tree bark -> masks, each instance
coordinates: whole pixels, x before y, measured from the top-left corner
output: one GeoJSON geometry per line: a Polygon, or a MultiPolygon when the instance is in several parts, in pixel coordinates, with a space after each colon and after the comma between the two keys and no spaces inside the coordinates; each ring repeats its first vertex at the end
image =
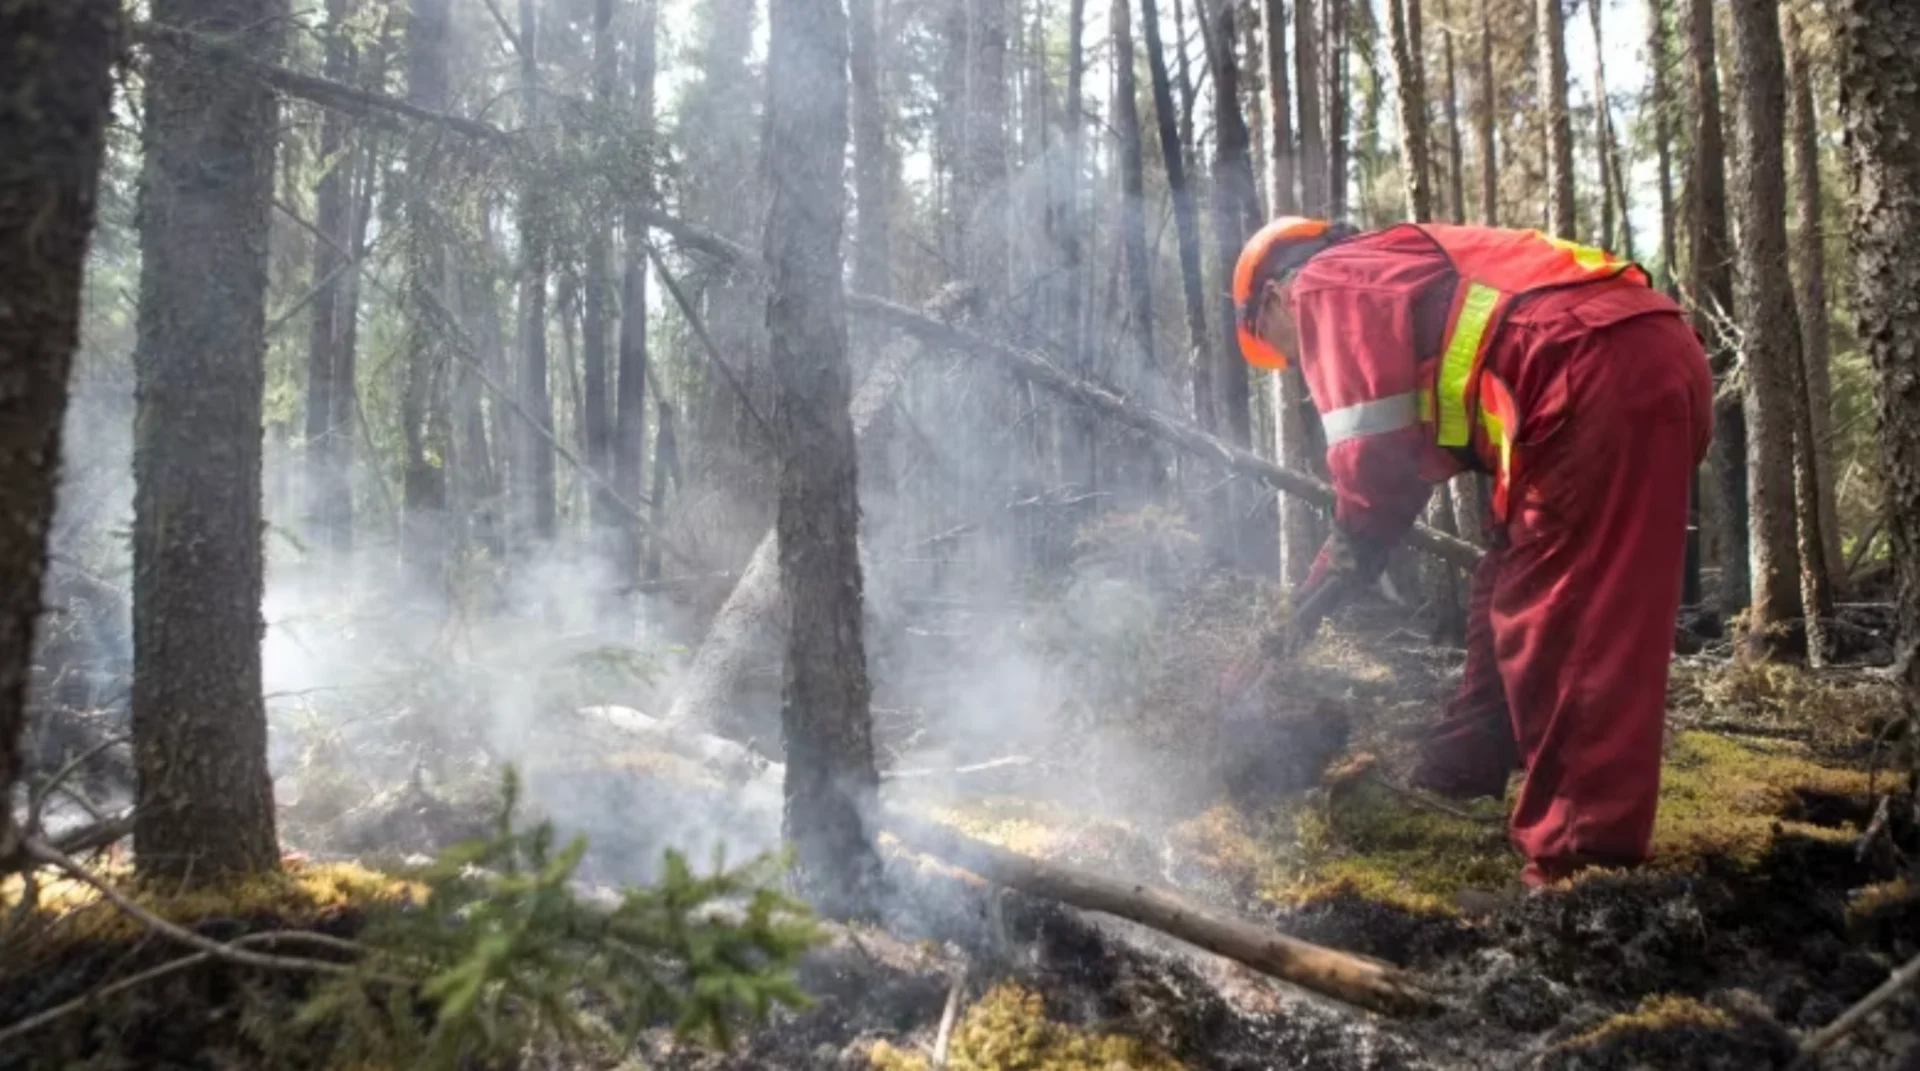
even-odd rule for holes
{"type": "Polygon", "coordinates": [[[1800,507],[1815,510],[1821,534],[1820,559],[1829,578],[1836,581],[1845,575],[1839,528],[1832,436],[1831,345],[1827,290],[1821,180],[1819,170],[1819,133],[1811,73],[1799,18],[1790,8],[1783,8],[1789,94],[1787,144],[1791,147],[1795,202],[1795,234],[1794,259],[1810,426],[1809,435],[1815,502],[1800,507]]]}
{"type": "Polygon", "coordinates": [[[1387,0],[1391,45],[1395,66],[1396,96],[1401,137],[1403,172],[1408,213],[1415,222],[1426,222],[1432,219],[1428,153],[1428,127],[1424,82],[1418,60],[1420,44],[1417,32],[1419,0],[1387,0]]]}
{"type": "MultiPolygon", "coordinates": [[[[137,865],[145,877],[194,883],[278,868],[278,854],[261,682],[262,512],[261,464],[266,296],[277,104],[247,79],[192,65],[181,53],[155,51],[146,72],[140,224],[141,271],[135,363],[137,387],[133,562],[134,673],[131,718],[137,783],[134,835],[137,865]]],[[[224,37],[250,58],[272,63],[280,50],[287,12],[285,0],[153,0],[154,18],[224,37]]]]}
{"type": "Polygon", "coordinates": [[[1475,107],[1475,136],[1480,175],[1480,222],[1487,226],[1497,226],[1499,218],[1498,164],[1495,131],[1495,85],[1490,8],[1493,0],[1477,0],[1479,53],[1476,80],[1478,92],[1475,107]]]}
{"type": "Polygon", "coordinates": [[[1596,152],[1602,184],[1600,241],[1603,248],[1620,251],[1628,260],[1633,259],[1631,220],[1619,157],[1620,147],[1615,136],[1605,74],[1602,0],[1589,0],[1588,9],[1595,42],[1594,67],[1596,152]],[[1615,244],[1615,203],[1619,208],[1619,245],[1615,244]]]}
{"type": "Polygon", "coordinates": [[[787,750],[786,835],[796,846],[799,877],[816,904],[831,917],[867,914],[875,905],[881,873],[873,830],[877,790],[863,631],[862,577],[859,559],[856,442],[851,419],[841,249],[845,194],[842,175],[847,141],[846,26],[841,0],[773,0],[768,68],[768,155],[782,165],[772,170],[773,198],[765,239],[771,283],[766,316],[772,345],[780,471],[777,529],[783,585],[790,614],[782,722],[787,750]]]}
{"type": "MultiPolygon", "coordinates": [[[[443,237],[434,186],[438,140],[428,130],[412,130],[406,172],[406,286],[411,294],[406,362],[400,406],[403,448],[401,558],[411,579],[425,591],[438,590],[443,576],[447,541],[445,460],[449,444],[434,432],[445,420],[444,406],[436,405],[435,384],[445,376],[446,350],[438,314],[446,284],[443,237]]],[[[413,0],[408,38],[408,94],[410,102],[423,110],[444,111],[450,96],[450,6],[448,0],[413,0]]]]}
{"type": "MultiPolygon", "coordinates": [[[[351,360],[344,351],[349,340],[347,322],[357,311],[347,304],[350,254],[354,247],[353,198],[358,151],[348,147],[348,118],[335,110],[326,110],[322,116],[319,149],[322,173],[315,187],[316,226],[325,239],[314,243],[311,314],[307,365],[308,387],[305,418],[307,519],[308,535],[315,545],[336,553],[349,549],[352,520],[351,487],[342,468],[341,456],[350,443],[351,425],[338,419],[345,407],[335,401],[336,363],[351,360]]],[[[353,0],[328,0],[323,70],[328,79],[345,82],[353,77],[354,50],[347,26],[355,7],[353,0]]]]}
{"type": "MultiPolygon", "coordinates": [[[[1687,5],[1691,73],[1692,158],[1689,170],[1689,257],[1688,290],[1693,303],[1695,328],[1706,340],[1718,387],[1733,370],[1734,357],[1718,321],[1734,315],[1732,266],[1726,207],[1725,150],[1711,0],[1683,0],[1687,5]]],[[[1714,457],[1723,526],[1720,598],[1724,612],[1731,613],[1745,605],[1750,593],[1745,414],[1740,399],[1723,390],[1716,395],[1714,457]]]]}
{"type": "MultiPolygon", "coordinates": [[[[1296,0],[1293,7],[1295,40],[1295,82],[1299,113],[1300,159],[1300,209],[1308,216],[1317,218],[1342,215],[1337,191],[1344,189],[1344,92],[1336,90],[1324,96],[1333,114],[1343,119],[1324,123],[1322,109],[1323,89],[1336,81],[1340,58],[1340,46],[1329,28],[1329,45],[1323,50],[1315,15],[1316,0],[1296,0]],[[1341,156],[1336,164],[1329,159],[1329,142],[1341,156]],[[1323,77],[1320,58],[1325,53],[1328,71],[1323,77]]],[[[1329,0],[1329,9],[1338,9],[1343,0],[1329,0]]]]}
{"type": "MultiPolygon", "coordinates": [[[[649,514],[651,530],[661,532],[666,522],[666,505],[670,479],[675,489],[685,486],[680,473],[672,407],[660,400],[657,404],[657,413],[649,514]]],[[[661,575],[661,550],[658,540],[648,543],[644,576],[650,581],[658,581],[661,575]]]]}
{"type": "MultiPolygon", "coordinates": [[[[1214,87],[1215,151],[1213,184],[1213,215],[1217,278],[1231,280],[1246,236],[1247,205],[1257,200],[1251,163],[1249,131],[1241,108],[1233,0],[1203,0],[1214,5],[1211,18],[1204,8],[1199,12],[1214,87]]],[[[1219,398],[1227,439],[1244,449],[1251,446],[1250,386],[1246,363],[1239,353],[1232,295],[1223,289],[1217,309],[1219,335],[1214,351],[1219,398]]]]}
{"type": "MultiPolygon", "coordinates": [[[[579,416],[586,462],[601,478],[611,480],[613,413],[610,398],[609,336],[612,293],[610,250],[606,226],[588,226],[582,317],[582,410],[579,416]]],[[[616,98],[618,51],[613,35],[614,0],[594,0],[592,24],[592,88],[594,101],[604,114],[611,114],[616,98]]],[[[621,514],[600,489],[590,492],[590,515],[600,554],[618,556],[614,543],[621,514]]]]}
{"type": "MultiPolygon", "coordinates": [[[[1192,73],[1189,50],[1186,46],[1187,18],[1184,0],[1173,0],[1174,39],[1176,43],[1176,64],[1173,72],[1180,105],[1178,132],[1181,149],[1185,158],[1193,159],[1196,151],[1195,122],[1198,98],[1197,85],[1192,73]]],[[[1197,6],[1207,0],[1193,0],[1197,6]]]]}
{"type": "Polygon", "coordinates": [[[1669,88],[1667,66],[1671,59],[1666,23],[1668,0],[1647,0],[1648,41],[1647,50],[1650,81],[1647,107],[1651,113],[1657,161],[1657,181],[1661,221],[1660,245],[1662,274],[1665,278],[1665,289],[1672,291],[1678,265],[1677,223],[1672,183],[1672,148],[1673,132],[1671,92],[1669,88]]]}
{"type": "MultiPolygon", "coordinates": [[[[549,384],[547,325],[548,248],[551,204],[538,176],[528,176],[520,192],[519,227],[522,259],[519,388],[520,401],[540,431],[551,433],[554,426],[549,384]]],[[[552,452],[539,434],[522,434],[515,437],[521,448],[514,470],[518,487],[521,536],[550,541],[556,533],[555,463],[552,452]]],[[[538,61],[538,0],[520,0],[521,89],[525,122],[538,134],[543,108],[538,61]]]]}
{"type": "Polygon", "coordinates": [[[0,503],[0,707],[0,801],[0,860],[14,859],[23,833],[14,824],[13,787],[21,772],[19,745],[23,732],[47,549],[55,508],[72,356],[78,344],[85,262],[95,222],[96,198],[112,96],[112,68],[120,47],[121,13],[116,0],[11,0],[0,4],[0,263],[10,267],[0,278],[0,503]]]}
{"type": "Polygon", "coordinates": [[[1798,377],[1800,330],[1787,265],[1786,204],[1782,145],[1784,138],[1784,78],[1776,0],[1743,0],[1733,8],[1734,73],[1742,122],[1743,165],[1736,170],[1735,203],[1740,207],[1738,265],[1740,326],[1746,374],[1744,406],[1749,433],[1747,458],[1752,541],[1751,611],[1748,640],[1750,652],[1764,655],[1779,649],[1777,633],[1802,614],[1794,510],[1795,398],[1805,399],[1798,377]]]}
{"type": "MultiPolygon", "coordinates": [[[[1287,18],[1285,0],[1263,0],[1264,6],[1268,138],[1267,203],[1270,214],[1276,217],[1298,213],[1300,201],[1297,188],[1298,174],[1298,151],[1294,145],[1291,80],[1286,42],[1287,18]]],[[[1295,0],[1308,3],[1312,0],[1295,0]]]]}
{"type": "Polygon", "coordinates": [[[1327,140],[1327,216],[1342,220],[1348,215],[1349,205],[1350,137],[1349,74],[1351,31],[1351,12],[1347,0],[1326,0],[1328,8],[1324,70],[1326,80],[1327,140]]]}
{"type": "Polygon", "coordinates": [[[1135,71],[1136,53],[1132,34],[1130,0],[1114,0],[1110,12],[1110,30],[1113,39],[1116,93],[1114,119],[1119,141],[1121,197],[1120,208],[1121,239],[1126,264],[1132,323],[1126,335],[1137,340],[1143,362],[1142,372],[1157,371],[1151,269],[1145,206],[1143,134],[1138,109],[1135,71]]]}
{"type": "Polygon", "coordinates": [[[1218,428],[1214,385],[1209,360],[1197,214],[1177,133],[1174,106],[1165,53],[1162,41],[1156,0],[1140,0],[1160,140],[1177,233],[1192,369],[1192,404],[1196,422],[1211,432],[1218,428]]]}
{"type": "Polygon", "coordinates": [[[1008,45],[1007,0],[965,0],[969,15],[966,175],[973,211],[966,224],[968,278],[980,288],[990,316],[1003,316],[1010,289],[1008,249],[1009,224],[1008,149],[1007,53],[1008,45]]]}
{"type": "MultiPolygon", "coordinates": [[[[1913,77],[1913,57],[1920,54],[1920,9],[1902,0],[1843,0],[1835,5],[1841,112],[1849,161],[1850,247],[1854,264],[1855,306],[1861,343],[1874,369],[1884,490],[1883,505],[1896,577],[1899,630],[1895,664],[1906,699],[1908,739],[1920,739],[1920,582],[1920,261],[1912,253],[1920,239],[1920,85],[1913,77]]],[[[1920,783],[1920,749],[1909,749],[1910,783],[1920,783]]],[[[1920,795],[1911,804],[1920,818],[1920,795]]]]}
{"type": "Polygon", "coordinates": [[[1443,24],[1443,59],[1445,106],[1444,110],[1448,143],[1449,217],[1453,223],[1466,224],[1464,162],[1459,114],[1456,66],[1455,29],[1449,0],[1440,0],[1439,14],[1443,24]]]}
{"type": "Polygon", "coordinates": [[[1557,237],[1571,239],[1578,237],[1573,168],[1572,131],[1568,102],[1568,76],[1564,37],[1563,0],[1536,0],[1539,91],[1543,109],[1546,134],[1549,230],[1557,237]]]}
{"type": "MultiPolygon", "coordinates": [[[[1083,155],[1085,57],[1082,46],[1087,0],[1073,0],[1069,3],[1067,97],[1060,130],[1065,159],[1056,199],[1055,229],[1062,270],[1060,319],[1064,322],[1069,364],[1085,370],[1092,356],[1085,339],[1084,294],[1087,288],[1084,261],[1083,155]]],[[[1097,428],[1074,413],[1065,429],[1070,438],[1063,453],[1063,468],[1067,478],[1090,489],[1099,485],[1097,428]]],[[[884,297],[884,292],[865,291],[884,297]]],[[[1044,82],[1044,68],[1038,72],[1044,82]]]]}
{"type": "Polygon", "coordinates": [[[849,35],[857,234],[855,241],[854,285],[863,292],[886,296],[891,293],[890,248],[890,177],[893,169],[892,154],[887,138],[887,105],[880,88],[878,31],[874,0],[848,0],[849,35]]]}
{"type": "MultiPolygon", "coordinates": [[[[647,228],[642,218],[629,207],[622,215],[625,238],[622,292],[619,329],[612,458],[612,487],[629,502],[639,502],[646,471],[646,413],[650,355],[647,333],[647,228]]],[[[658,0],[638,0],[630,51],[630,87],[635,121],[648,124],[654,120],[658,0]]],[[[630,581],[637,579],[640,566],[639,530],[631,524],[624,526],[627,536],[618,550],[618,575],[630,581]]],[[[648,575],[657,573],[660,550],[657,537],[648,540],[648,575]]],[[[649,177],[642,175],[641,196],[651,198],[654,192],[649,177]]],[[[658,536],[663,518],[657,516],[650,529],[658,536]]],[[[662,508],[657,500],[652,508],[657,512],[662,508]]]]}

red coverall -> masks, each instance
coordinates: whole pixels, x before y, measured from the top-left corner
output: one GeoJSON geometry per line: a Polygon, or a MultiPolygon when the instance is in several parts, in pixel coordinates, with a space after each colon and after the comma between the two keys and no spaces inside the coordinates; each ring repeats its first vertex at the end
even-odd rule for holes
{"type": "MultiPolygon", "coordinates": [[[[1680,595],[1691,476],[1711,438],[1711,380],[1702,346],[1675,304],[1641,282],[1615,279],[1531,294],[1512,306],[1485,346],[1485,367],[1508,385],[1518,412],[1507,515],[1473,581],[1465,676],[1458,694],[1429,733],[1416,784],[1451,796],[1502,796],[1514,768],[1526,771],[1510,820],[1510,837],[1529,862],[1522,879],[1531,886],[1558,879],[1585,865],[1631,865],[1649,856],[1658,795],[1667,675],[1680,595]]],[[[1378,401],[1416,390],[1416,364],[1439,356],[1458,277],[1450,259],[1417,229],[1401,227],[1355,237],[1316,255],[1300,270],[1290,291],[1304,376],[1328,430],[1328,465],[1337,496],[1335,523],[1352,538],[1384,548],[1404,537],[1429,497],[1431,482],[1461,468],[1460,455],[1436,447],[1433,424],[1378,419],[1378,401]]]]}

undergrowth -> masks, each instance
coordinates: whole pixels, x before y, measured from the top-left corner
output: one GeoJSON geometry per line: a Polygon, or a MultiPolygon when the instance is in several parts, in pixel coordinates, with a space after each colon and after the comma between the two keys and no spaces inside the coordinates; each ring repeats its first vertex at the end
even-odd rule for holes
{"type": "MultiPolygon", "coordinates": [[[[1116,1067],[1136,1071],[1180,1071],[1183,1065],[1143,1040],[1122,1035],[1091,1033],[1047,1019],[1041,996],[1015,985],[1003,984],[993,988],[965,1014],[953,1031],[946,1065],[956,1071],[1107,1071],[1116,1067]]],[[[933,1062],[924,1055],[904,1051],[884,1041],[873,1047],[868,1058],[874,1071],[928,1071],[933,1062]]]]}

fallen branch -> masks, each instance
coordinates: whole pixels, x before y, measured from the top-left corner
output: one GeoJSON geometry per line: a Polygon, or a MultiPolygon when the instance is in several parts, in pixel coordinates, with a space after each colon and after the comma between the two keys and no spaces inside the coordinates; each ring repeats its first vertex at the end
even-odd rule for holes
{"type": "Polygon", "coordinates": [[[947,1064],[951,1038],[963,1001],[966,978],[966,970],[956,969],[938,1028],[931,1058],[932,1071],[941,1071],[947,1064]]]}
{"type": "Polygon", "coordinates": [[[1121,881],[1068,866],[1023,856],[896,811],[889,813],[884,828],[909,847],[946,860],[998,884],[1081,908],[1113,915],[1147,926],[1307,989],[1355,1005],[1389,1013],[1407,1013],[1432,1007],[1435,998],[1411,976],[1396,968],[1355,955],[1301,941],[1240,919],[1220,914],[1141,883],[1121,881]]]}
{"type": "Polygon", "coordinates": [[[1838,1018],[1803,1041],[1799,1056],[1790,1067],[1788,1071],[1797,1071],[1812,1066],[1813,1057],[1831,1046],[1854,1029],[1867,1017],[1920,980],[1920,956],[1916,956],[1894,971],[1882,985],[1852,1006],[1838,1018]]]}
{"type": "MultiPolygon", "coordinates": [[[[0,1047],[69,1015],[83,1011],[114,995],[164,977],[224,957],[204,951],[173,960],[106,985],[0,1029],[0,1047]]],[[[305,931],[273,931],[240,936],[222,946],[230,951],[265,945],[303,943],[333,948],[329,937],[305,931]]]]}

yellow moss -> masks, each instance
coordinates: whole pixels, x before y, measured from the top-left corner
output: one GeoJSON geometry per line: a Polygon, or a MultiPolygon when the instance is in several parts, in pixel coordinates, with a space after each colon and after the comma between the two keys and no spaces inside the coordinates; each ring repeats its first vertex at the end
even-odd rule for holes
{"type": "Polygon", "coordinates": [[[1851,840],[1853,833],[1784,819],[1796,802],[1796,790],[1864,799],[1869,782],[1865,772],[1824,767],[1813,761],[1803,746],[1782,742],[1740,742],[1702,731],[1679,734],[1669,746],[1663,770],[1660,804],[1654,835],[1655,865],[1670,869],[1687,869],[1708,855],[1746,863],[1756,862],[1765,852],[1776,824],[1787,831],[1817,839],[1851,840]]]}
{"type": "Polygon", "coordinates": [[[1843,670],[1811,671],[1795,664],[1738,661],[1707,667],[1683,663],[1675,665],[1670,676],[1670,705],[1677,711],[1710,719],[1748,722],[1769,728],[1805,731],[1809,738],[1829,744],[1855,743],[1872,734],[1872,724],[1902,715],[1900,694],[1890,681],[1843,670]]]}
{"type": "MultiPolygon", "coordinates": [[[[306,925],[348,906],[426,898],[426,886],[372,871],[353,863],[316,864],[289,862],[282,871],[249,877],[236,882],[188,890],[131,882],[123,867],[104,874],[139,905],[168,920],[185,925],[213,917],[266,917],[288,926],[306,925]]],[[[56,944],[88,940],[115,940],[137,935],[144,927],[83,883],[63,879],[40,887],[38,919],[24,924],[29,927],[44,927],[48,919],[58,919],[56,926],[44,932],[56,944]]],[[[0,905],[9,908],[20,900],[21,882],[15,877],[0,889],[0,905]]]]}
{"type": "MultiPolygon", "coordinates": [[[[958,1071],[1180,1071],[1183,1065],[1143,1040],[1122,1035],[1092,1033],[1050,1021],[1045,1016],[1043,1000],[1036,994],[1010,983],[994,987],[964,1015],[951,1036],[948,1066],[958,1071]]],[[[881,1041],[869,1054],[870,1065],[878,1071],[927,1071],[931,1062],[920,1054],[906,1052],[881,1041]]]]}
{"type": "Polygon", "coordinates": [[[1866,921],[1884,909],[1912,901],[1920,896],[1920,890],[1905,878],[1892,881],[1865,886],[1852,897],[1846,909],[1846,917],[1850,924],[1866,921]]]}
{"type": "Polygon", "coordinates": [[[1667,995],[1647,997],[1632,1011],[1617,1015],[1563,1043],[1559,1048],[1566,1050],[1589,1048],[1629,1033],[1652,1033],[1689,1026],[1698,1026],[1714,1029],[1732,1029],[1736,1024],[1727,1013],[1690,998],[1667,995]]]}

